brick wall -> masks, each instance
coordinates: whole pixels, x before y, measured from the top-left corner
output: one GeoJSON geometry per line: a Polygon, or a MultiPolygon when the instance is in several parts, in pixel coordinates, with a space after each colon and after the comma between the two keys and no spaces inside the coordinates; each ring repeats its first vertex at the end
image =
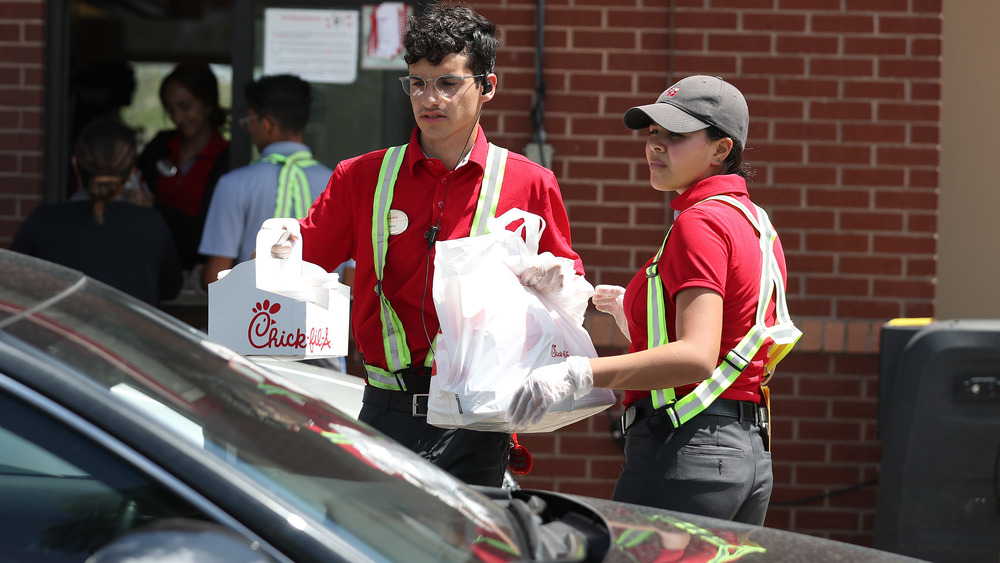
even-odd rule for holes
{"type": "MultiPolygon", "coordinates": [[[[880,444],[875,438],[879,329],[890,318],[932,316],[940,125],[941,1],[932,0],[545,0],[545,125],[572,224],[574,241],[592,282],[624,284],[660,244],[669,214],[668,199],[649,188],[641,137],[624,129],[621,119],[625,108],[652,100],[671,83],[689,74],[717,74],[735,83],[747,97],[752,119],[746,157],[758,172],[750,193],[770,214],[781,235],[788,259],[790,310],[805,334],[798,347],[783,363],[773,384],[776,438],[774,450],[776,486],[767,525],[868,545],[872,542],[880,444]]],[[[601,415],[550,435],[521,436],[535,457],[535,468],[521,484],[599,496],[610,495],[623,456],[609,434],[610,418],[601,415]]],[[[535,0],[479,0],[481,10],[503,26],[499,94],[483,115],[493,140],[518,150],[532,139],[527,111],[533,102],[535,0]]],[[[603,354],[619,352],[625,344],[609,317],[595,313],[587,322],[603,354]]]]}
{"type": "MultiPolygon", "coordinates": [[[[775,492],[767,525],[871,545],[880,447],[875,437],[879,327],[893,317],[932,316],[939,150],[941,0],[545,0],[545,127],[555,151],[554,162],[572,222],[575,247],[583,257],[591,282],[624,284],[660,244],[670,212],[667,198],[649,188],[640,135],[625,130],[620,119],[628,106],[651,102],[667,85],[689,74],[722,75],[746,93],[752,117],[747,158],[759,171],[750,193],[768,210],[782,237],[788,259],[790,308],[805,335],[774,378],[775,492]]],[[[41,199],[42,128],[45,3],[41,0],[0,0],[0,246],[5,246],[27,212],[41,199]]],[[[478,0],[479,9],[502,25],[499,95],[482,115],[492,140],[519,151],[532,139],[528,110],[534,102],[536,0],[478,0]]],[[[609,433],[616,409],[552,434],[521,436],[535,457],[535,470],[520,479],[522,485],[609,497],[623,456],[609,433]]],[[[594,313],[587,322],[602,355],[620,352],[626,345],[609,317],[594,313]]]]}
{"type": "Polygon", "coordinates": [[[43,0],[0,1],[0,247],[7,247],[14,233],[27,214],[41,199],[42,192],[44,77],[45,46],[45,4],[43,0]]]}

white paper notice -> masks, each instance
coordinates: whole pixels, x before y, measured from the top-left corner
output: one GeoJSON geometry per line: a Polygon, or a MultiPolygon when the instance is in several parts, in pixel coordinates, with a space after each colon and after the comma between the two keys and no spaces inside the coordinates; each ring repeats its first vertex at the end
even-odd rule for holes
{"type": "Polygon", "coordinates": [[[267,8],[265,12],[263,71],[265,75],[280,74],[294,74],[309,82],[350,84],[356,81],[359,52],[359,15],[357,11],[343,10],[320,10],[267,8]]]}

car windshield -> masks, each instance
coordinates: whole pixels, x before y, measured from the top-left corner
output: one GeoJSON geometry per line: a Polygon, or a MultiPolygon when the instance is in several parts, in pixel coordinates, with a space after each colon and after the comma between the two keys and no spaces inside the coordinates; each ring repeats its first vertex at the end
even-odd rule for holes
{"type": "Polygon", "coordinates": [[[428,561],[511,560],[522,557],[514,529],[503,510],[485,497],[379,433],[355,421],[282,378],[207,340],[207,336],[152,308],[77,273],[0,250],[0,338],[65,365],[68,370],[83,374],[114,398],[255,481],[305,519],[358,538],[392,560],[428,561]]]}

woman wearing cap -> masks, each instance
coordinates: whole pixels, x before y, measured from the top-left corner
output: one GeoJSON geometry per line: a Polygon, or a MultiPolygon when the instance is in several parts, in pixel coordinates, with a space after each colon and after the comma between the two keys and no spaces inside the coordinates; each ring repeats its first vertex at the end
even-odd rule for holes
{"type": "Polygon", "coordinates": [[[764,521],[772,486],[771,459],[763,433],[766,422],[763,393],[769,360],[781,359],[769,345],[773,342],[794,342],[797,332],[788,320],[784,300],[785,265],[782,249],[763,211],[751,204],[745,182],[750,173],[742,161],[750,118],[745,99],[735,87],[719,78],[693,75],[671,86],[652,104],[630,108],[623,117],[627,128],[648,130],[645,150],[652,188],[677,194],[671,203],[676,216],[661,249],[634,277],[627,287],[597,286],[593,300],[599,310],[612,314],[630,343],[629,354],[599,358],[574,357],[533,371],[512,400],[508,417],[515,427],[537,417],[570,395],[582,396],[593,387],[625,389],[623,426],[626,433],[625,462],[612,499],[760,525],[764,521]],[[770,331],[776,324],[788,332],[784,337],[770,331]],[[767,295],[760,314],[756,313],[762,292],[767,295]],[[757,231],[768,233],[763,245],[757,231]]]}

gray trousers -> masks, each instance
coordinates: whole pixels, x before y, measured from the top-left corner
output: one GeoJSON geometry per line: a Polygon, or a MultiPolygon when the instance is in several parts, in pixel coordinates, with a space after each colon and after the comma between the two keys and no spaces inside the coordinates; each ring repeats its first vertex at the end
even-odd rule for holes
{"type": "Polygon", "coordinates": [[[674,430],[664,414],[655,414],[635,421],[626,434],[625,461],[612,496],[613,500],[713,517],[763,526],[773,484],[771,453],[765,450],[759,427],[751,421],[709,414],[698,415],[674,430]]]}

